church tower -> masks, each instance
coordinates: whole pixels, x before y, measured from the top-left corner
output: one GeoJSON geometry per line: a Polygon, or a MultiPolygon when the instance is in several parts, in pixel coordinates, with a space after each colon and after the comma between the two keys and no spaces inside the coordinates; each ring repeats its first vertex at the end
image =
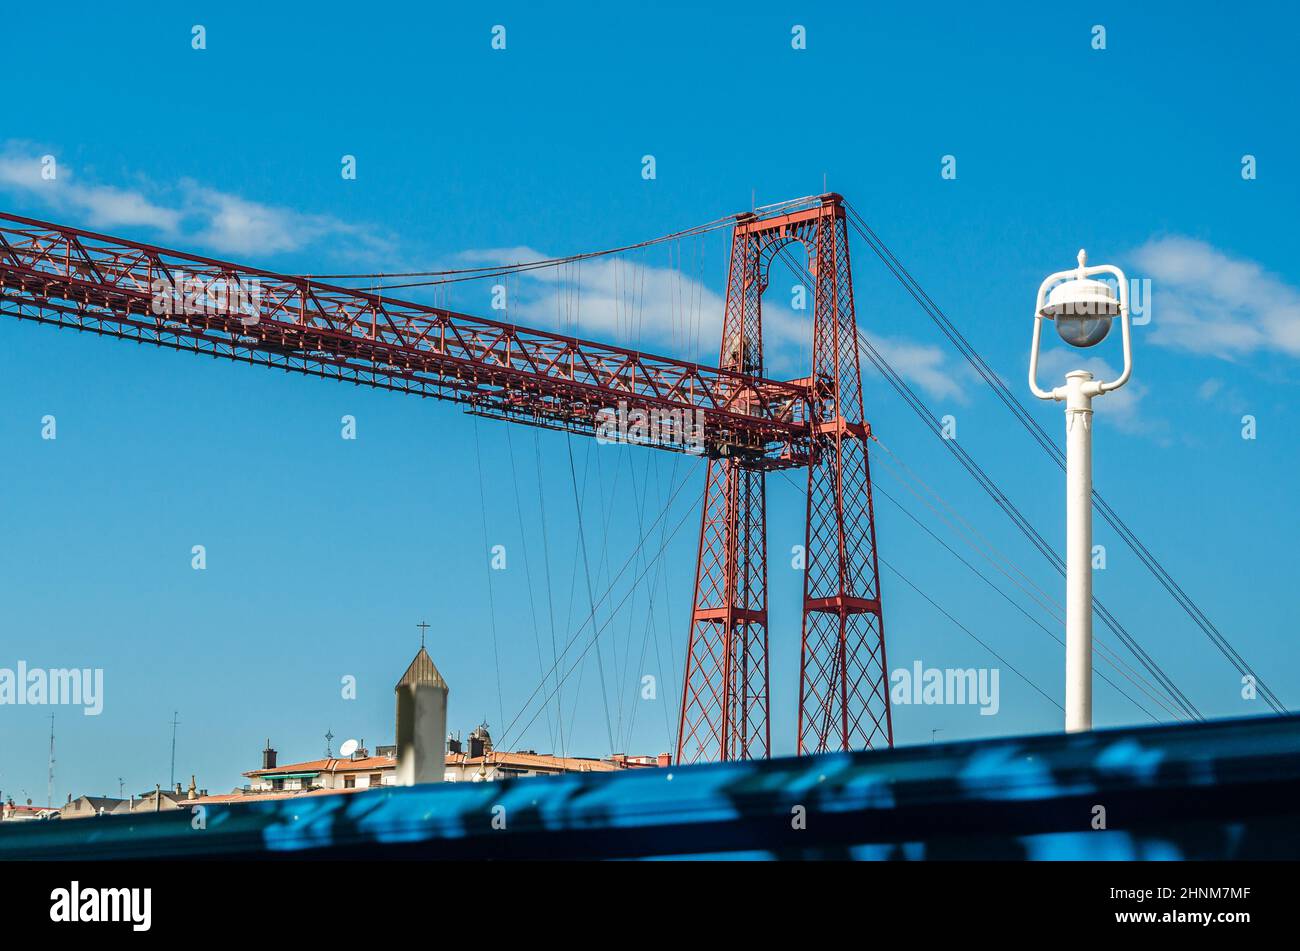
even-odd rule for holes
{"type": "Polygon", "coordinates": [[[447,706],[449,687],[422,644],[410,665],[395,687],[396,701],[396,736],[397,754],[395,783],[400,786],[443,781],[445,772],[445,739],[447,735],[447,706]]]}

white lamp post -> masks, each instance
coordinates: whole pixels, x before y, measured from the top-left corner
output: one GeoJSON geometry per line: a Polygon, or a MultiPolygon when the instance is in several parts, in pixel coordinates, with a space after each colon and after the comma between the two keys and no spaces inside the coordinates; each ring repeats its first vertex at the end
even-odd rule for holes
{"type": "Polygon", "coordinates": [[[1089,731],[1092,726],[1092,479],[1091,440],[1093,398],[1117,389],[1129,380],[1132,370],[1128,284],[1122,270],[1110,265],[1088,266],[1085,250],[1079,250],[1077,267],[1048,276],[1038,290],[1029,368],[1030,391],[1040,399],[1065,402],[1067,443],[1066,528],[1066,732],[1089,731]],[[1114,381],[1098,381],[1085,369],[1068,372],[1064,384],[1048,391],[1037,386],[1037,372],[1042,320],[1054,320],[1059,337],[1072,346],[1084,349],[1099,344],[1108,334],[1113,318],[1120,315],[1124,364],[1122,373],[1114,381]],[[1105,272],[1118,280],[1119,301],[1108,284],[1089,277],[1105,272]]]}

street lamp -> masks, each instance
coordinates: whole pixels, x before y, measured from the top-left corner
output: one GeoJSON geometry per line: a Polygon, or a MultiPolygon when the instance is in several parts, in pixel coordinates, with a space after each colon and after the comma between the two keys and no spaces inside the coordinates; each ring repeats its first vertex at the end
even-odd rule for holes
{"type": "Polygon", "coordinates": [[[1132,370],[1128,284],[1122,270],[1110,265],[1087,266],[1086,251],[1079,250],[1077,267],[1049,275],[1040,286],[1037,297],[1029,369],[1030,390],[1040,399],[1065,402],[1067,444],[1066,461],[1066,732],[1090,731],[1092,724],[1092,484],[1091,439],[1093,398],[1119,388],[1129,380],[1132,370]],[[1124,362],[1122,374],[1114,381],[1097,381],[1086,369],[1067,372],[1064,384],[1045,391],[1036,384],[1042,320],[1053,320],[1060,339],[1077,348],[1091,348],[1106,338],[1115,315],[1120,316],[1124,362]],[[1108,284],[1089,277],[1102,273],[1111,275],[1118,281],[1119,301],[1108,284]]]}

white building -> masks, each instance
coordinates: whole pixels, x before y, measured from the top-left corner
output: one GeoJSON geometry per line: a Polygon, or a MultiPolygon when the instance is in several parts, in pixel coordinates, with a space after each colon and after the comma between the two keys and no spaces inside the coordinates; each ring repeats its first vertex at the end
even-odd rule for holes
{"type": "MultiPolygon", "coordinates": [[[[450,782],[479,782],[518,777],[555,775],[574,772],[615,772],[626,769],[669,766],[669,754],[630,757],[619,753],[607,759],[540,754],[531,749],[511,752],[494,750],[487,724],[480,725],[468,737],[468,750],[463,749],[459,738],[444,737],[448,686],[422,645],[395,688],[397,698],[396,735],[415,760],[432,755],[443,758],[442,780],[450,782]]],[[[280,765],[268,739],[261,768],[244,773],[250,784],[227,795],[201,797],[200,802],[229,802],[251,797],[266,798],[358,790],[399,784],[399,746],[378,747],[374,756],[362,747],[347,757],[332,757],[280,765]]],[[[420,765],[412,774],[428,775],[428,765],[420,765]]]]}

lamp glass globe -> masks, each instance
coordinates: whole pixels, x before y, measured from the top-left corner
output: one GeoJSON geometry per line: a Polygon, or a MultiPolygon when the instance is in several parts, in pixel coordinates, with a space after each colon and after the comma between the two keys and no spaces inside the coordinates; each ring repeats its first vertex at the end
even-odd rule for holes
{"type": "Polygon", "coordinates": [[[1055,320],[1056,330],[1062,340],[1073,347],[1086,348],[1099,344],[1108,335],[1112,322],[1111,315],[1060,315],[1055,320]]]}

